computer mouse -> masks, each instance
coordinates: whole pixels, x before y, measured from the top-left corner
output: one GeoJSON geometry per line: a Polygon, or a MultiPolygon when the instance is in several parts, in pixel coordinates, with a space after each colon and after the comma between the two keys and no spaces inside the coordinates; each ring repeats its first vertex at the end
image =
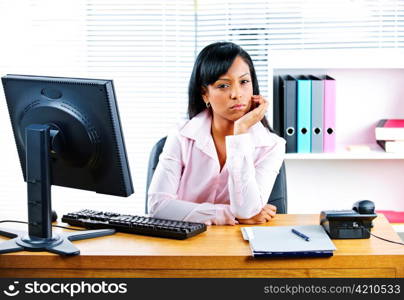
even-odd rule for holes
{"type": "Polygon", "coordinates": [[[360,214],[374,214],[375,212],[375,206],[373,202],[369,200],[362,200],[354,203],[352,209],[359,213],[360,214]]]}
{"type": "Polygon", "coordinates": [[[51,215],[51,222],[55,222],[56,221],[58,217],[56,211],[52,210],[51,215]]]}

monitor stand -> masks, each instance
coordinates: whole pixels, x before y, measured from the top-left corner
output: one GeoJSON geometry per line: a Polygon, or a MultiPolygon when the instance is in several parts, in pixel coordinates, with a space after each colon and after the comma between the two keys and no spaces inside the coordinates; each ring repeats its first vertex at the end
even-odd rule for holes
{"type": "Polygon", "coordinates": [[[52,234],[51,219],[51,187],[50,154],[55,148],[58,138],[59,131],[47,125],[39,125],[35,124],[27,127],[25,135],[26,157],[26,177],[28,196],[28,232],[24,231],[10,229],[0,228],[0,235],[11,238],[10,240],[0,243],[0,254],[5,253],[21,251],[47,251],[58,254],[67,255],[77,255],[81,251],[71,243],[71,241],[80,240],[109,235],[113,234],[116,230],[110,229],[88,230],[64,233],[52,234]]]}

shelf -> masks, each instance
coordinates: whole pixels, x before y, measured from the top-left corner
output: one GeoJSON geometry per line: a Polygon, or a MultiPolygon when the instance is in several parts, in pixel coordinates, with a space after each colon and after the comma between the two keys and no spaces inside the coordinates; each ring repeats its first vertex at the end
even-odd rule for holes
{"type": "MultiPolygon", "coordinates": [[[[366,60],[362,63],[368,67],[363,69],[359,63],[349,68],[318,68],[321,64],[313,64],[313,68],[305,69],[300,67],[313,60],[300,58],[300,65],[296,63],[297,67],[291,68],[285,68],[285,62],[278,62],[282,68],[272,68],[272,87],[275,100],[278,95],[278,85],[277,76],[288,74],[296,76],[300,74],[312,74],[316,76],[327,74],[336,79],[336,110],[335,114],[336,122],[335,131],[337,135],[336,140],[336,153],[293,153],[285,155],[287,160],[404,160],[404,153],[387,153],[376,144],[375,137],[375,128],[378,121],[382,119],[400,119],[404,110],[402,98],[404,91],[404,68],[389,68],[393,66],[384,61],[384,68],[374,68],[377,64],[365,64],[366,60]],[[357,151],[349,151],[346,145],[367,145],[371,149],[358,152],[360,148],[354,149],[357,151]]],[[[396,59],[397,50],[390,53],[396,59]]],[[[321,57],[327,60],[328,56],[322,53],[321,57]]],[[[341,66],[347,66],[340,61],[341,66]]],[[[374,55],[375,62],[378,56],[374,55]]],[[[341,54],[342,59],[347,59],[341,54]]],[[[335,67],[335,61],[331,65],[335,67]]]]}
{"type": "MultiPolygon", "coordinates": [[[[336,149],[334,153],[286,153],[285,162],[287,167],[288,205],[292,211],[308,212],[351,207],[352,203],[361,199],[371,199],[379,209],[404,211],[403,188],[404,153],[386,153],[375,141],[375,127],[380,119],[403,119],[404,105],[403,97],[404,93],[404,51],[369,51],[369,56],[360,50],[356,53],[339,51],[312,51],[286,54],[282,51],[270,53],[270,61],[268,81],[268,89],[273,91],[273,97],[269,99],[273,109],[279,88],[277,76],[289,74],[295,76],[304,74],[327,75],[336,79],[336,110],[335,141],[336,149]],[[351,146],[349,151],[347,146],[351,146]]],[[[271,121],[273,125],[273,113],[271,121]]]]}
{"type": "Polygon", "coordinates": [[[386,153],[381,148],[377,149],[377,146],[371,146],[372,151],[362,152],[351,152],[343,149],[339,149],[334,153],[287,153],[285,157],[286,160],[385,160],[400,159],[404,159],[404,153],[386,153]]]}

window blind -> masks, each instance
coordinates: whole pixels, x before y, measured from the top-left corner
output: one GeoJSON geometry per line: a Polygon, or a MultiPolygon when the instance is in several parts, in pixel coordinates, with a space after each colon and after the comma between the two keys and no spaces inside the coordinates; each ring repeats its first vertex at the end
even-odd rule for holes
{"type": "Polygon", "coordinates": [[[289,50],[322,49],[389,48],[404,47],[404,0],[342,0],[338,1],[328,0],[312,0],[308,1],[284,0],[269,0],[268,20],[270,41],[269,50],[289,50]]]}
{"type": "MultiPolygon", "coordinates": [[[[79,1],[42,0],[44,1],[28,0],[13,1],[9,0],[1,0],[0,5],[0,36],[1,40],[0,55],[0,75],[10,74],[19,74],[84,77],[86,61],[85,24],[85,6],[79,1]]],[[[0,141],[1,146],[0,155],[0,214],[1,218],[27,220],[27,202],[26,189],[14,140],[6,103],[3,92],[0,92],[0,124],[1,128],[0,141]]],[[[75,210],[79,201],[91,197],[94,193],[78,191],[64,188],[52,187],[53,206],[60,213],[59,208],[64,205],[75,210]]],[[[16,228],[26,229],[26,225],[17,225],[16,228]]]]}
{"type": "Polygon", "coordinates": [[[89,76],[97,78],[113,78],[116,90],[135,191],[135,211],[144,212],[146,178],[149,155],[154,144],[168,133],[169,129],[186,117],[188,80],[191,73],[194,60],[195,42],[195,25],[194,2],[181,0],[165,1],[160,0],[142,1],[118,0],[120,1],[88,0],[86,5],[87,67],[89,76]]]}
{"type": "MultiPolygon", "coordinates": [[[[0,65],[1,74],[10,73],[113,79],[115,87],[134,186],[136,194],[126,199],[66,188],[52,187],[53,205],[61,213],[87,207],[95,209],[114,210],[136,213],[144,213],[145,192],[148,158],[153,145],[181,120],[186,117],[188,80],[192,70],[195,52],[195,19],[194,2],[186,0],[166,1],[159,0],[139,1],[120,0],[116,1],[97,0],[75,1],[68,2],[59,0],[46,1],[24,0],[20,2],[7,1],[7,5],[0,2],[7,10],[0,10],[2,28],[12,27],[2,35],[4,43],[10,47],[0,47],[2,59],[0,65]]],[[[1,201],[6,201],[16,188],[21,191],[19,207],[8,206],[14,213],[1,212],[10,215],[15,215],[16,211],[25,212],[25,185],[22,178],[6,106],[1,105],[1,120],[2,128],[7,134],[2,141],[8,145],[7,152],[13,158],[6,169],[1,169],[2,182],[10,182],[10,174],[7,169],[12,170],[13,179],[7,187],[1,187],[1,201]]],[[[5,95],[1,95],[3,105],[5,95]]]]}
{"type": "MultiPolygon", "coordinates": [[[[404,0],[254,0],[250,1],[232,0],[176,0],[170,1],[156,0],[142,1],[120,0],[114,1],[106,0],[65,1],[59,0],[1,0],[0,5],[0,19],[2,47],[0,47],[0,74],[12,73],[114,79],[119,107],[136,195],[124,200],[82,191],[53,187],[54,207],[67,211],[86,207],[124,210],[136,213],[143,213],[148,156],[153,144],[168,132],[178,121],[186,118],[187,98],[187,86],[196,54],[209,43],[226,40],[240,44],[251,56],[256,67],[262,94],[270,99],[272,93],[268,84],[269,70],[273,53],[286,53],[290,55],[309,50],[335,49],[336,56],[344,48],[344,54],[363,48],[372,49],[404,48],[404,0]]],[[[9,216],[26,210],[25,185],[22,178],[3,93],[0,93],[1,158],[0,179],[3,183],[0,189],[0,202],[3,208],[1,214],[9,216]],[[10,206],[10,195],[18,199],[10,206]]]]}
{"type": "Polygon", "coordinates": [[[197,14],[197,52],[210,43],[220,41],[230,41],[240,45],[245,50],[250,54],[255,66],[260,87],[260,92],[264,97],[268,97],[268,77],[267,73],[268,66],[269,32],[269,19],[268,19],[270,7],[268,1],[226,1],[220,0],[216,1],[208,0],[203,1],[198,1],[196,6],[197,14]]]}

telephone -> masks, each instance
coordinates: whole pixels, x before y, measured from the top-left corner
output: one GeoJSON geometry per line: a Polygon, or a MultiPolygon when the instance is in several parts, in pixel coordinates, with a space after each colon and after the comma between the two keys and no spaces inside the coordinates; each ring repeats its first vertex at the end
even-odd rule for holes
{"type": "Polygon", "coordinates": [[[353,210],[338,210],[322,211],[320,215],[320,223],[332,239],[364,239],[370,237],[370,231],[373,226],[372,220],[378,216],[375,212],[375,206],[373,202],[368,200],[362,200],[354,203],[352,209],[353,210]]]}

